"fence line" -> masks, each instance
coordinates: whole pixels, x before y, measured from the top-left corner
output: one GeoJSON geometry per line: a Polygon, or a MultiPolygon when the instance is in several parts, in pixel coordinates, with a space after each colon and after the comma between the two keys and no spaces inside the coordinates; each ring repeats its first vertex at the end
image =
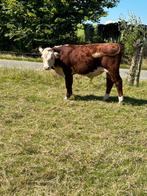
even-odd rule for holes
{"type": "Polygon", "coordinates": [[[2,55],[6,55],[19,56],[23,58],[24,57],[28,57],[35,58],[40,57],[39,53],[34,53],[36,52],[32,53],[23,53],[19,52],[7,51],[0,51],[1,56],[2,55]]]}

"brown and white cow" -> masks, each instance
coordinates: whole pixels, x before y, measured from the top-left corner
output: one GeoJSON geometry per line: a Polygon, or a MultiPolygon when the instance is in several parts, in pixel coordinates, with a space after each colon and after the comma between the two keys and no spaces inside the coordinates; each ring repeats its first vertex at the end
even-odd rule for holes
{"type": "Polygon", "coordinates": [[[115,84],[117,89],[118,95],[118,100],[120,104],[123,100],[122,80],[119,73],[119,69],[121,60],[122,52],[122,47],[120,44],[114,43],[96,43],[98,44],[75,45],[66,45],[56,46],[51,48],[47,48],[43,49],[40,46],[39,51],[41,52],[43,61],[43,66],[45,70],[54,69],[58,74],[60,68],[60,72],[61,74],[61,69],[65,79],[65,83],[67,91],[65,99],[71,98],[72,94],[73,74],[76,74],[85,75],[89,77],[93,77],[98,75],[105,71],[106,73],[106,92],[103,100],[107,100],[109,97],[113,84],[115,84]]]}

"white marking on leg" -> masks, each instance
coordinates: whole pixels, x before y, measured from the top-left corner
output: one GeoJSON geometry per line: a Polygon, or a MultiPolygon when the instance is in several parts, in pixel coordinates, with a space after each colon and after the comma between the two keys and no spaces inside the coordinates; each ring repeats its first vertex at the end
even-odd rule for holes
{"type": "Polygon", "coordinates": [[[67,100],[68,99],[66,95],[64,98],[64,100],[67,100]]]}
{"type": "Polygon", "coordinates": [[[104,97],[103,98],[104,102],[105,101],[109,99],[109,94],[106,93],[104,97]]]}
{"type": "Polygon", "coordinates": [[[103,70],[107,73],[108,73],[108,70],[106,69],[103,70]]]}
{"type": "Polygon", "coordinates": [[[121,97],[118,97],[119,103],[122,103],[124,99],[123,96],[119,96],[121,97]]]}
{"type": "Polygon", "coordinates": [[[96,53],[92,54],[92,57],[97,58],[101,57],[103,54],[100,52],[94,52],[96,53]]]}

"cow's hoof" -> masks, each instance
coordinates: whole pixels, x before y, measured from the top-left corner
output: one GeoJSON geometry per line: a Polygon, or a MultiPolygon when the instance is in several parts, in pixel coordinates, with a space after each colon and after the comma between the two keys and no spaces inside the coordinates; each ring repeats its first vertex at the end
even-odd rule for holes
{"type": "Polygon", "coordinates": [[[103,96],[103,101],[108,101],[109,99],[109,94],[105,94],[104,98],[103,96]]]}
{"type": "Polygon", "coordinates": [[[122,104],[123,104],[124,97],[122,96],[120,97],[118,97],[118,101],[120,102],[117,103],[122,104]]]}
{"type": "Polygon", "coordinates": [[[75,100],[75,96],[73,95],[72,95],[69,97],[65,96],[64,99],[65,100],[75,100]]]}
{"type": "Polygon", "coordinates": [[[67,95],[66,97],[65,95],[64,100],[68,100],[67,95]]]}
{"type": "Polygon", "coordinates": [[[71,95],[69,99],[70,100],[75,100],[75,96],[73,95],[71,95]]]}

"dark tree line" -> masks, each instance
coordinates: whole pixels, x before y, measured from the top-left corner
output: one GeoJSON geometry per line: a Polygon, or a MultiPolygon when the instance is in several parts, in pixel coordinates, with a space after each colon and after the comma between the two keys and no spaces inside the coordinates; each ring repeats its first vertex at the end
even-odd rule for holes
{"type": "Polygon", "coordinates": [[[86,20],[98,21],[100,17],[106,14],[103,8],[110,8],[115,7],[119,0],[83,0],[0,0],[0,50],[26,51],[31,51],[40,45],[45,46],[49,45],[53,45],[67,43],[74,43],[78,42],[76,34],[77,24],[81,23],[86,20]]]}

